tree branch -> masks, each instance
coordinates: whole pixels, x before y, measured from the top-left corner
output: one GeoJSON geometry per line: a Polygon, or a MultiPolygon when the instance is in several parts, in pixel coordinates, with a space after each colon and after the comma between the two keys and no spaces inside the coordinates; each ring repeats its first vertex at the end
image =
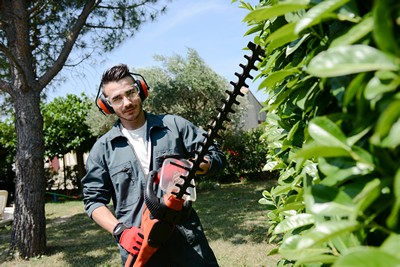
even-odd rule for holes
{"type": "MultiPolygon", "coordinates": [[[[127,4],[126,9],[134,9],[136,8],[144,5],[152,1],[144,0],[142,2],[137,4],[132,5],[128,5],[127,4]]],[[[98,8],[110,9],[114,9],[116,10],[120,9],[120,7],[107,5],[98,5],[98,8]]]]}
{"type": "MultiPolygon", "coordinates": [[[[19,76],[19,77],[22,82],[22,88],[26,88],[29,78],[33,76],[31,61],[28,32],[29,32],[27,20],[27,14],[24,9],[23,1],[13,1],[12,4],[1,6],[2,18],[2,28],[4,32],[5,39],[7,40],[7,46],[2,43],[1,42],[0,49],[4,54],[10,66],[11,77],[19,76]]],[[[9,94],[15,93],[14,86],[9,87],[11,88],[6,88],[9,94]]],[[[3,81],[3,84],[8,82],[3,81]]]]}
{"type": "Polygon", "coordinates": [[[119,27],[105,26],[96,25],[90,24],[85,24],[85,27],[99,29],[105,29],[114,30],[119,29],[119,27]]]}
{"type": "Polygon", "coordinates": [[[7,93],[11,95],[12,94],[12,90],[10,89],[12,89],[11,84],[7,83],[6,81],[0,80],[0,90],[7,93]]]}
{"type": "Polygon", "coordinates": [[[30,18],[34,17],[40,14],[40,13],[49,2],[50,1],[47,0],[43,1],[36,1],[34,2],[34,6],[28,11],[30,15],[30,18]]]}
{"type": "MultiPolygon", "coordinates": [[[[12,89],[11,84],[3,80],[0,80],[0,90],[1,90],[10,94],[12,93],[12,89]]],[[[7,48],[3,43],[0,43],[0,51],[4,53],[6,57],[10,59],[15,62],[15,60],[13,56],[7,48]]]]}
{"type": "Polygon", "coordinates": [[[85,24],[87,19],[90,14],[94,9],[102,0],[91,0],[87,1],[81,13],[78,17],[75,24],[72,26],[71,31],[64,44],[59,56],[51,68],[50,68],[38,79],[42,89],[60,72],[68,58],[76,41],[78,37],[80,32],[85,24]]]}

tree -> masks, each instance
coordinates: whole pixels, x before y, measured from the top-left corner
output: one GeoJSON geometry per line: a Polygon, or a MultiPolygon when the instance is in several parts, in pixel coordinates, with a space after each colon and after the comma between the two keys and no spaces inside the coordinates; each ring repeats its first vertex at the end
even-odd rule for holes
{"type": "MultiPolygon", "coordinates": [[[[70,94],[65,97],[61,97],[55,98],[52,102],[43,104],[41,109],[44,121],[44,133],[46,154],[51,158],[55,156],[59,156],[61,157],[69,152],[74,151],[76,152],[77,159],[78,177],[83,177],[85,173],[83,154],[90,150],[96,139],[96,137],[92,135],[88,126],[85,122],[91,105],[91,101],[83,92],[80,97],[70,94]]],[[[77,182],[79,190],[81,189],[79,179],[77,182]]]]}
{"type": "Polygon", "coordinates": [[[400,34],[399,19],[400,5],[396,0],[368,1],[331,0],[319,1],[261,1],[255,8],[242,1],[242,5],[252,11],[245,18],[251,27],[249,33],[259,33],[254,40],[266,50],[266,57],[259,67],[261,82],[260,87],[268,94],[267,105],[268,114],[265,135],[268,145],[268,161],[264,169],[279,171],[278,186],[263,192],[263,197],[260,201],[269,211],[271,239],[279,237],[279,252],[283,259],[279,266],[397,266],[400,260],[398,254],[400,235],[399,217],[400,213],[400,170],[399,166],[400,150],[400,103],[398,98],[400,90],[400,34]]]}
{"type": "MultiPolygon", "coordinates": [[[[145,103],[145,109],[158,114],[169,113],[177,114],[191,121],[195,124],[205,128],[210,121],[212,117],[216,115],[216,108],[221,107],[223,103],[220,101],[227,98],[225,91],[232,89],[226,79],[225,79],[212,70],[200,57],[198,53],[193,49],[188,48],[187,57],[185,58],[179,55],[174,55],[170,57],[155,54],[154,58],[161,63],[161,67],[155,67],[147,69],[139,69],[138,72],[143,75],[151,87],[149,96],[145,103]]],[[[235,108],[239,112],[231,118],[234,122],[232,125],[237,126],[243,113],[246,109],[246,98],[237,98],[243,104],[235,108]]]]}
{"type": "MultiPolygon", "coordinates": [[[[42,92],[53,80],[65,65],[75,65],[74,60],[69,59],[71,51],[75,50],[79,62],[100,51],[111,51],[127,38],[135,34],[141,24],[149,19],[153,19],[159,14],[159,10],[152,7],[159,1],[155,0],[129,1],[103,1],[99,0],[75,1],[31,1],[19,0],[9,1],[1,0],[0,5],[1,18],[0,25],[0,67],[0,90],[7,93],[11,97],[15,114],[15,127],[17,138],[17,148],[15,160],[16,173],[15,215],[13,224],[12,249],[16,248],[24,259],[45,253],[46,245],[44,203],[45,199],[43,119],[40,112],[40,97],[42,92]]],[[[162,6],[161,11],[166,9],[162,6]]]]}

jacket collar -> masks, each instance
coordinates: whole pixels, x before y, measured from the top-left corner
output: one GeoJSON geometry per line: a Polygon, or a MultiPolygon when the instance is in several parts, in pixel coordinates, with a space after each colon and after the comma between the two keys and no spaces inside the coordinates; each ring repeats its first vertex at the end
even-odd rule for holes
{"type": "MultiPolygon", "coordinates": [[[[153,127],[165,128],[166,127],[161,117],[154,114],[145,112],[145,116],[147,121],[147,129],[148,133],[153,127]]],[[[110,130],[108,134],[108,138],[110,141],[114,139],[119,137],[123,137],[120,126],[121,122],[119,118],[118,118],[111,129],[110,130]]]]}

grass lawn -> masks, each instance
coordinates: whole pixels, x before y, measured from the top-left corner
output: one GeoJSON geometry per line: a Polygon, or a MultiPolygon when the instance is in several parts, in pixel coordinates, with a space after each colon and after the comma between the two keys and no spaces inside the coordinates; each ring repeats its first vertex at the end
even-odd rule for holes
{"type": "MultiPolygon", "coordinates": [[[[261,192],[269,186],[267,182],[251,182],[238,184],[222,185],[220,189],[209,191],[199,192],[194,206],[201,219],[211,246],[217,256],[220,266],[275,266],[278,260],[277,256],[267,256],[268,252],[275,246],[266,242],[266,232],[268,228],[267,222],[266,211],[262,205],[258,204],[258,200],[261,196],[261,192]]],[[[10,257],[8,248],[10,240],[11,226],[0,227],[0,266],[47,266],[51,267],[64,266],[121,266],[119,253],[113,238],[88,218],[83,209],[82,201],[70,201],[63,203],[46,203],[47,233],[47,255],[27,261],[10,257]]]]}

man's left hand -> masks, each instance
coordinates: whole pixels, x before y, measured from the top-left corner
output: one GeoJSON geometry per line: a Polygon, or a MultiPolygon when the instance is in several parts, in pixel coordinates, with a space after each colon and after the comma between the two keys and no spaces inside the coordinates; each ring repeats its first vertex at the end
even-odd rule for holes
{"type": "Polygon", "coordinates": [[[201,175],[202,175],[206,174],[209,170],[211,166],[211,161],[208,157],[204,157],[204,161],[200,163],[199,167],[201,168],[196,172],[196,174],[201,175]]]}

